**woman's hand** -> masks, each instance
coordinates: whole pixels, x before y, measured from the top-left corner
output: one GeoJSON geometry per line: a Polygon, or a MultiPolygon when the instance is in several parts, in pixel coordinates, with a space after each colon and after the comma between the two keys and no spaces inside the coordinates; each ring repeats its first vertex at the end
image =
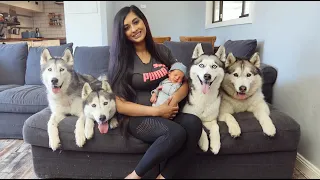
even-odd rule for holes
{"type": "Polygon", "coordinates": [[[171,106],[169,105],[172,99],[172,97],[171,97],[161,105],[156,107],[157,108],[158,116],[168,119],[171,119],[175,117],[178,112],[179,108],[178,106],[171,106]]]}

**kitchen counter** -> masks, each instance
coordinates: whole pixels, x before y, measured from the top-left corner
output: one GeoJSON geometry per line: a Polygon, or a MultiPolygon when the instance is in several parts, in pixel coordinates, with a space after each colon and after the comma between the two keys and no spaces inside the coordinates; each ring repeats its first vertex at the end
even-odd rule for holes
{"type": "Polygon", "coordinates": [[[55,40],[66,41],[66,37],[58,37],[56,38],[14,38],[0,39],[0,42],[8,42],[23,41],[36,41],[51,40],[55,40]]]}

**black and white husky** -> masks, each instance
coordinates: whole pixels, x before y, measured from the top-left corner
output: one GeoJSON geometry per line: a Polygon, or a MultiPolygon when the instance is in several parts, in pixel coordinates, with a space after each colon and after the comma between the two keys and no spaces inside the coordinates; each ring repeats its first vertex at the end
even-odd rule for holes
{"type": "Polygon", "coordinates": [[[106,79],[106,76],[102,76],[101,78],[105,78],[98,84],[90,85],[89,83],[85,83],[83,87],[82,93],[83,105],[83,111],[86,119],[85,122],[85,135],[87,139],[91,139],[94,133],[94,122],[98,123],[98,128],[101,134],[108,133],[109,129],[113,129],[118,126],[118,122],[115,116],[116,114],[115,94],[113,93],[109,84],[106,79]]]}
{"type": "Polygon", "coordinates": [[[195,48],[192,57],[192,63],[188,72],[189,76],[189,81],[190,91],[188,97],[188,103],[186,103],[182,111],[186,113],[193,114],[197,116],[201,119],[203,124],[209,131],[209,139],[206,132],[203,128],[202,133],[200,139],[198,143],[199,147],[204,151],[208,151],[209,145],[209,141],[210,139],[210,150],[215,154],[219,153],[220,147],[220,137],[219,128],[217,122],[218,115],[221,98],[219,93],[219,89],[224,76],[223,62],[225,61],[225,49],[222,45],[214,55],[205,55],[202,48],[200,42],[195,48]]]}

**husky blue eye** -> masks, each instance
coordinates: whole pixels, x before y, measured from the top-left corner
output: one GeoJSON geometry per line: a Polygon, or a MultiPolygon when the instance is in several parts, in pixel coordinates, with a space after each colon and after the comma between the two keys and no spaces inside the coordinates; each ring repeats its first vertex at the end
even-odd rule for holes
{"type": "Polygon", "coordinates": [[[217,65],[212,65],[211,67],[214,69],[218,68],[217,67],[217,65]]]}
{"type": "Polygon", "coordinates": [[[64,71],[64,69],[62,68],[60,68],[60,72],[64,71]]]}
{"type": "Polygon", "coordinates": [[[96,105],[94,104],[92,104],[92,107],[96,107],[96,105]]]}
{"type": "Polygon", "coordinates": [[[107,105],[108,103],[109,102],[104,102],[104,105],[107,105]]]}
{"type": "Polygon", "coordinates": [[[248,72],[247,77],[250,77],[252,75],[249,73],[248,72]]]}
{"type": "Polygon", "coordinates": [[[52,71],[51,67],[50,69],[49,67],[48,71],[52,71]]]}
{"type": "Polygon", "coordinates": [[[233,76],[238,77],[238,74],[236,73],[233,74],[235,75],[233,76]]]}
{"type": "Polygon", "coordinates": [[[204,68],[204,65],[203,64],[199,64],[199,67],[204,68]]]}

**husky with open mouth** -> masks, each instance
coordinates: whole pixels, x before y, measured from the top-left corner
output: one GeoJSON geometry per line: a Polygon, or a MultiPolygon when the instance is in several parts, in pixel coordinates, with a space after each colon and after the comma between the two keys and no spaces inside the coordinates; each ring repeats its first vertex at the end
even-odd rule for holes
{"type": "Polygon", "coordinates": [[[270,110],[267,104],[264,99],[264,96],[262,92],[262,86],[263,82],[260,70],[260,58],[258,53],[253,54],[250,59],[243,59],[237,58],[231,53],[229,53],[225,63],[225,74],[224,79],[221,85],[221,91],[222,97],[220,109],[219,120],[225,122],[228,127],[229,132],[232,137],[236,137],[240,136],[241,132],[240,126],[232,114],[245,111],[252,112],[261,125],[263,132],[269,136],[274,136],[276,133],[276,129],[270,117],[270,110]]]}
{"type": "Polygon", "coordinates": [[[54,151],[60,147],[60,140],[59,136],[58,127],[59,122],[63,120],[68,115],[73,115],[79,117],[76,124],[75,135],[76,143],[79,147],[83,146],[86,140],[84,128],[85,124],[85,119],[83,111],[83,104],[81,96],[82,88],[86,82],[93,83],[99,80],[89,75],[82,75],[74,71],[73,67],[74,61],[73,56],[70,50],[68,49],[65,50],[62,57],[52,57],[48,49],[44,48],[41,55],[40,66],[41,64],[41,78],[42,82],[45,86],[47,91],[47,96],[49,107],[52,113],[48,122],[47,127],[48,134],[49,138],[49,147],[54,151]]]}
{"type": "Polygon", "coordinates": [[[96,122],[99,130],[101,134],[108,133],[109,129],[113,129],[118,126],[118,122],[116,118],[116,110],[115,95],[112,91],[106,76],[99,76],[104,79],[94,84],[85,83],[82,90],[83,107],[83,111],[86,119],[85,122],[85,135],[88,140],[92,138],[94,133],[94,123],[96,122]]]}
{"type": "Polygon", "coordinates": [[[205,130],[202,128],[202,133],[200,139],[198,143],[199,147],[204,151],[208,151],[209,145],[209,140],[210,138],[210,149],[215,155],[219,152],[221,143],[220,142],[220,137],[219,128],[217,122],[218,115],[221,98],[219,93],[219,89],[224,76],[223,61],[224,63],[226,57],[225,50],[224,46],[220,46],[215,54],[207,55],[205,54],[200,43],[195,47],[192,57],[192,61],[189,71],[188,69],[189,79],[189,83],[190,89],[187,102],[183,108],[182,112],[193,114],[200,118],[205,128],[209,130],[209,138],[205,130]]]}

